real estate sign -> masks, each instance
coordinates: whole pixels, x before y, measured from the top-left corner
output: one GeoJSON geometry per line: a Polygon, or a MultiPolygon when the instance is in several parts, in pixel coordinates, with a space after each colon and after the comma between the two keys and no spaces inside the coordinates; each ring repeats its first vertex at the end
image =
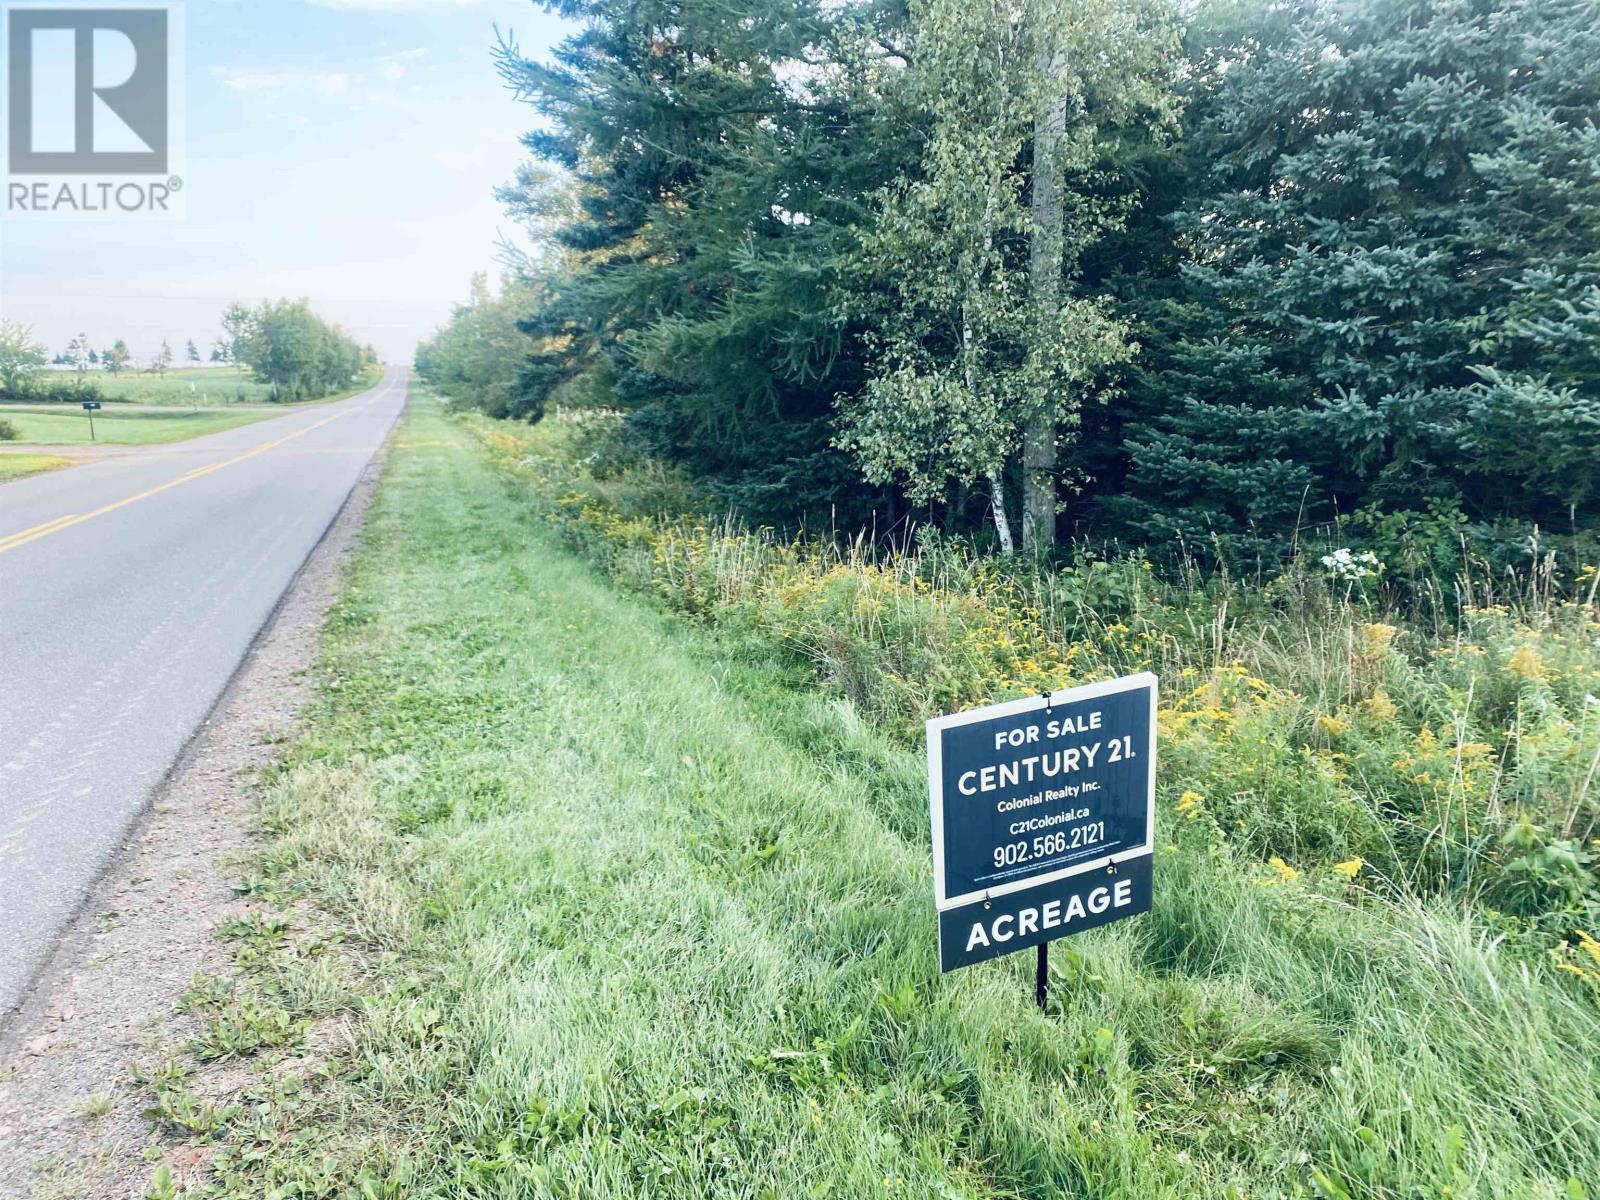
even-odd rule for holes
{"type": "Polygon", "coordinates": [[[936,903],[939,915],[941,969],[948,971],[1150,910],[1154,819],[1156,677],[1141,674],[937,718],[927,723],[930,795],[936,903]]]}

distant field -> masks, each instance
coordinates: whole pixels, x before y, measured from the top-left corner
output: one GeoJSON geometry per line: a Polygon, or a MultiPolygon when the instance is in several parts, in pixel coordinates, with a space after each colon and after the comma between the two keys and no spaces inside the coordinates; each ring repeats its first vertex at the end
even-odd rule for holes
{"type": "MultiPolygon", "coordinates": [[[[173,370],[161,376],[132,371],[112,375],[104,371],[90,371],[84,380],[96,389],[102,400],[168,407],[264,404],[272,402],[272,386],[254,380],[247,369],[230,367],[173,370]]],[[[71,375],[59,374],[48,377],[51,383],[71,382],[71,375]]],[[[364,386],[370,386],[378,377],[374,374],[364,386]]]]}
{"type": "MultiPolygon", "coordinates": [[[[99,369],[89,370],[81,379],[103,399],[150,405],[176,406],[198,404],[202,406],[271,402],[271,385],[255,382],[246,368],[228,367],[171,370],[162,376],[131,370],[114,375],[99,369]]],[[[70,373],[57,371],[43,376],[39,382],[52,387],[71,386],[77,377],[70,373]]],[[[53,400],[45,403],[64,403],[53,400]]]]}
{"type": "Polygon", "coordinates": [[[112,376],[103,372],[91,377],[105,398],[149,405],[184,405],[198,402],[201,406],[235,403],[264,403],[271,400],[271,386],[252,380],[248,371],[234,367],[209,369],[175,370],[163,376],[128,373],[112,376]]]}
{"type": "MultiPolygon", "coordinates": [[[[22,443],[47,446],[99,443],[114,445],[147,445],[173,442],[222,431],[273,417],[305,405],[267,403],[269,388],[244,382],[243,374],[231,368],[211,371],[174,372],[164,378],[120,376],[119,380],[97,380],[106,407],[95,413],[93,439],[87,415],[78,404],[51,402],[0,404],[0,415],[16,426],[22,443]],[[224,393],[236,386],[260,390],[241,402],[224,393]],[[132,396],[110,393],[109,383],[143,390],[132,396]],[[187,390],[191,381],[197,387],[192,397],[187,390]]],[[[326,403],[350,397],[375,385],[377,376],[369,376],[350,388],[312,404],[326,403]]]]}
{"type": "Polygon", "coordinates": [[[0,482],[6,482],[57,469],[71,465],[71,460],[54,455],[22,453],[18,454],[0,454],[0,482]]]}

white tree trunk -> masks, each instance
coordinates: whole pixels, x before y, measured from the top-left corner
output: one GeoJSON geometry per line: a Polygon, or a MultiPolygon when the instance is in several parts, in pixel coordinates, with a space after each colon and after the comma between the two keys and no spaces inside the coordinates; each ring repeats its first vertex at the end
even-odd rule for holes
{"type": "Polygon", "coordinates": [[[988,479],[990,485],[993,519],[1002,555],[1009,557],[1014,553],[1014,542],[1006,507],[1004,487],[1001,473],[997,470],[989,472],[988,479]]]}
{"type": "MultiPolygon", "coordinates": [[[[991,469],[987,476],[991,492],[991,505],[995,527],[1002,555],[1009,557],[1014,553],[1014,541],[1006,508],[1003,480],[1003,464],[997,468],[991,469]]],[[[968,391],[976,395],[976,370],[974,336],[969,307],[963,303],[962,315],[963,359],[963,374],[968,391]]],[[[986,250],[989,243],[986,237],[986,250]]]]}

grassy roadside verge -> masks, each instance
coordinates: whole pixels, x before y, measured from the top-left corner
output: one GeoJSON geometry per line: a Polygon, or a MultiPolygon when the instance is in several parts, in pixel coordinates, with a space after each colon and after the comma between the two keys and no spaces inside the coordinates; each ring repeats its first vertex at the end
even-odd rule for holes
{"type": "Polygon", "coordinates": [[[70,466],[71,460],[58,456],[43,454],[19,453],[0,453],[0,483],[20,479],[70,466]]]}
{"type": "Polygon", "coordinates": [[[44,446],[105,444],[134,446],[170,443],[243,426],[281,414],[277,411],[222,412],[212,411],[194,412],[182,410],[130,406],[105,408],[94,414],[94,436],[91,440],[86,413],[57,406],[11,405],[0,407],[0,416],[17,428],[21,444],[44,446]]]}
{"type": "Polygon", "coordinates": [[[1300,880],[1271,880],[1219,850],[1198,823],[1178,821],[1158,864],[1157,913],[1068,942],[1052,1014],[1033,1012],[1023,962],[1004,962],[941,979],[935,969],[921,764],[746,630],[702,631],[614,588],[545,537],[537,505],[493,473],[475,439],[424,404],[408,419],[370,519],[366,550],[328,631],[323,697],[264,799],[270,841],[245,885],[262,914],[232,928],[242,975],[229,987],[200,980],[188,1001],[214,1018],[196,1061],[258,1063],[261,1072],[234,1103],[210,1103],[206,1067],[178,1064],[152,1074],[168,1129],[217,1140],[216,1190],[234,1196],[702,1197],[1387,1196],[1580,1197],[1600,1171],[1600,1022],[1583,996],[1502,953],[1473,921],[1448,904],[1375,904],[1300,880]]]}

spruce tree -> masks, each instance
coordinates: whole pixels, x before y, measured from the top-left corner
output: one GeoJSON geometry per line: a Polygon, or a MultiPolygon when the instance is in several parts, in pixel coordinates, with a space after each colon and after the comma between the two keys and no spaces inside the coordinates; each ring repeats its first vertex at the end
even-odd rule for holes
{"type": "Polygon", "coordinates": [[[1139,534],[1281,544],[1290,527],[1347,513],[1445,508],[1484,521],[1510,514],[1556,521],[1594,504],[1600,446],[1596,353],[1600,296],[1600,0],[1324,0],[1217,10],[1193,30],[1195,75],[1185,169],[1195,188],[1170,218],[1182,264],[1177,278],[1142,277],[1124,290],[1146,346],[1129,389],[1128,493],[1104,506],[1139,534]]]}
{"type": "MultiPolygon", "coordinates": [[[[883,107],[883,80],[903,70],[901,19],[891,9],[790,0],[733,7],[688,0],[641,4],[584,0],[559,7],[586,26],[557,49],[552,66],[533,62],[508,42],[499,53],[502,75],[545,117],[545,128],[527,136],[528,149],[571,177],[575,211],[553,231],[564,268],[524,327],[542,342],[524,373],[528,413],[579,370],[603,369],[634,430],[653,449],[685,461],[709,477],[724,499],[757,517],[791,518],[807,510],[826,520],[833,505],[862,495],[850,459],[831,446],[834,397],[860,385],[859,348],[835,301],[838,266],[855,226],[870,214],[863,198],[915,154],[916,128],[883,107]]],[[[536,183],[511,192],[515,204],[539,204],[549,187],[536,183]]]]}

